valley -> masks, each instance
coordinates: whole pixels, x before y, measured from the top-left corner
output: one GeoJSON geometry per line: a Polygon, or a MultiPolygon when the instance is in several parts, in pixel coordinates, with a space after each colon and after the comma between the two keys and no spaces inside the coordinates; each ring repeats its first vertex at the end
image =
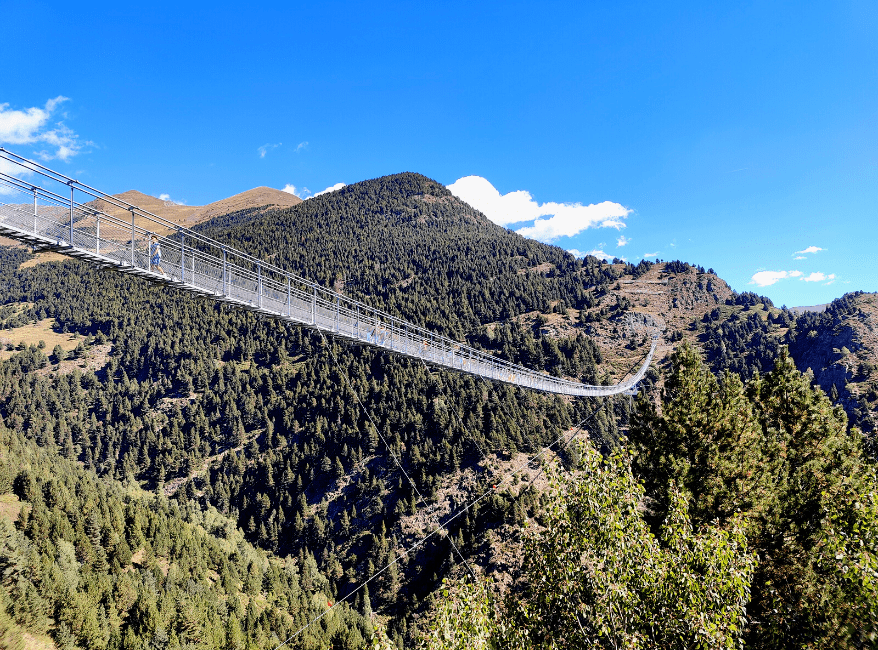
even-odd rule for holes
{"type": "Polygon", "coordinates": [[[351,346],[306,330],[74,261],[7,247],[2,254],[3,355],[0,365],[3,473],[0,483],[8,562],[22,578],[7,590],[28,607],[12,610],[16,624],[52,638],[57,647],[135,648],[147,638],[172,648],[189,643],[217,647],[231,639],[260,648],[274,647],[313,616],[332,612],[292,647],[363,647],[375,628],[386,628],[397,648],[413,645],[435,610],[442,580],[466,577],[458,550],[476,574],[494,579],[498,599],[519,587],[523,530],[542,529],[554,484],[543,470],[550,460],[579,478],[575,462],[589,451],[570,442],[574,437],[612,457],[674,386],[673,373],[684,350],[697,350],[713,377],[731,371],[750,381],[771,372],[787,347],[796,368],[821,387],[863,433],[865,449],[874,449],[878,355],[875,294],[850,293],[817,313],[778,308],[755,293],[737,293],[712,271],[680,261],[613,265],[589,256],[583,259],[501,228],[428,177],[406,173],[366,181],[302,202],[274,203],[278,196],[232,197],[201,209],[166,205],[126,192],[166,217],[389,313],[527,367],[581,382],[609,384],[622,380],[649,348],[649,327],[664,332],[654,365],[644,379],[637,402],[623,395],[599,401],[547,395],[439,369],[367,347],[351,346]],[[480,493],[486,495],[422,547],[416,543],[480,493]],[[64,575],[25,569],[33,551],[46,566],[67,561],[64,575]]]}

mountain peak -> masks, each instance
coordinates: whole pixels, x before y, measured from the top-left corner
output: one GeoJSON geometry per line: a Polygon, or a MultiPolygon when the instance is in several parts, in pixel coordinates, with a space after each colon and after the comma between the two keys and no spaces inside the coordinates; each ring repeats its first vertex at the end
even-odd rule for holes
{"type": "MultiPolygon", "coordinates": [[[[217,216],[251,208],[282,208],[295,206],[301,203],[302,199],[295,195],[265,186],[260,186],[203,206],[191,206],[149,195],[133,189],[112,196],[173,223],[188,227],[193,226],[217,216]]],[[[88,205],[118,218],[128,218],[128,211],[101,199],[96,199],[88,205]]]]}
{"type": "Polygon", "coordinates": [[[401,172],[349,184],[337,191],[314,197],[310,200],[318,200],[324,197],[336,196],[353,192],[358,194],[364,192],[368,195],[376,195],[393,196],[397,199],[407,199],[417,196],[452,197],[450,191],[441,183],[419,173],[413,172],[401,172]]]}
{"type": "Polygon", "coordinates": [[[193,216],[191,226],[217,216],[245,209],[267,206],[284,208],[301,204],[303,199],[293,194],[265,186],[260,186],[220,200],[199,208],[193,216]]]}

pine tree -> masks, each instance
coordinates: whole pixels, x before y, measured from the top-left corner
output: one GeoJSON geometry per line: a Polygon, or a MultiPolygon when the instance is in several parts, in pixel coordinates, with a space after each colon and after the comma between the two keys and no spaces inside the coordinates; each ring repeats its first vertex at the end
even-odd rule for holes
{"type": "Polygon", "coordinates": [[[663,391],[661,415],[644,395],[639,399],[629,434],[635,472],[644,479],[655,523],[663,520],[668,511],[670,482],[674,481],[692,497],[691,514],[696,525],[719,518],[725,521],[739,511],[749,515],[763,506],[761,497],[772,478],[772,467],[763,464],[763,440],[759,424],[739,378],[727,372],[720,383],[703,363],[697,351],[686,343],[677,348],[671,358],[672,368],[663,391]]]}

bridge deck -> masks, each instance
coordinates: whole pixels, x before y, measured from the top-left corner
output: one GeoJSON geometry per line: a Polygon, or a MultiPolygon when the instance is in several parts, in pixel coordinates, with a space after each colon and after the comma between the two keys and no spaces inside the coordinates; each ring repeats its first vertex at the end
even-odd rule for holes
{"type": "Polygon", "coordinates": [[[24,176],[34,174],[70,189],[69,198],[18,177],[0,172],[0,234],[45,250],[51,250],[159,284],[163,284],[352,341],[374,346],[437,366],[545,392],[576,396],[607,396],[631,391],[643,376],[654,355],[658,339],[654,333],[650,351],[636,374],[615,386],[591,386],[512,364],[346,297],[188,229],[179,226],[0,148],[1,158],[21,166],[24,176]],[[74,200],[74,190],[130,211],[130,223],[74,200]],[[155,235],[161,249],[161,271],[150,264],[150,241],[155,235]],[[168,237],[157,233],[176,232],[168,237]]]}

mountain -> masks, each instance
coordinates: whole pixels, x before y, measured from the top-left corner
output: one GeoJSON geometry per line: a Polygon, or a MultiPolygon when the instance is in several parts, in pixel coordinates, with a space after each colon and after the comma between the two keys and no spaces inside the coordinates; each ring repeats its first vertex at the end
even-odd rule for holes
{"type": "MultiPolygon", "coordinates": [[[[0,424],[0,565],[3,569],[0,593],[0,645],[5,648],[94,648],[135,647],[141,637],[163,646],[238,647],[249,643],[261,648],[275,645],[325,611],[332,596],[328,579],[318,571],[313,557],[282,560],[251,546],[231,521],[212,509],[201,511],[159,495],[144,493],[135,484],[96,481],[93,474],[0,424]]],[[[344,604],[320,627],[305,634],[308,643],[362,645],[372,634],[371,622],[344,604]]]]}
{"type": "Polygon", "coordinates": [[[828,307],[828,303],[825,304],[808,306],[793,307],[789,310],[798,315],[808,312],[812,312],[819,313],[824,311],[828,307]]]}
{"type": "Polygon", "coordinates": [[[196,209],[194,213],[183,225],[189,227],[216,217],[244,210],[259,208],[265,211],[278,208],[291,207],[302,203],[302,199],[292,194],[264,186],[260,186],[218,201],[196,209]]]}
{"type": "MultiPolygon", "coordinates": [[[[136,190],[130,190],[113,196],[127,203],[135,206],[180,226],[189,227],[221,215],[247,210],[259,209],[263,211],[272,209],[295,206],[302,202],[300,198],[292,194],[264,186],[260,186],[204,206],[188,206],[148,195],[136,190]]],[[[127,221],[130,217],[128,211],[102,199],[97,199],[85,204],[108,214],[127,221]]]]}
{"type": "Polygon", "coordinates": [[[800,370],[808,370],[813,373],[815,381],[836,401],[844,406],[851,419],[867,431],[874,432],[878,426],[878,293],[854,292],[832,302],[822,312],[802,314],[784,338],[800,370]]]}
{"type": "Polygon", "coordinates": [[[642,354],[646,344],[641,325],[656,325],[666,333],[658,352],[659,363],[683,338],[703,348],[716,373],[729,369],[748,377],[771,369],[779,345],[788,345],[800,369],[811,368],[819,384],[829,393],[834,382],[854,423],[874,431],[878,403],[867,399],[874,387],[869,368],[878,364],[878,346],[870,335],[870,303],[862,297],[863,310],[827,310],[838,315],[828,329],[848,327],[857,332],[857,368],[846,374],[828,370],[833,349],[842,349],[827,339],[795,344],[798,322],[811,332],[813,312],[777,309],[770,300],[749,292],[738,294],[711,270],[680,262],[605,265],[594,258],[578,261],[560,248],[529,240],[496,225],[431,179],[415,174],[401,174],[353,184],[333,193],[314,198],[291,210],[279,211],[240,226],[226,218],[219,229],[203,223],[205,232],[330,286],[436,330],[489,345],[485,337],[503,323],[516,322],[537,335],[559,340],[585,334],[599,346],[609,377],[620,378],[642,354]]]}
{"type": "MultiPolygon", "coordinates": [[[[248,214],[252,217],[270,210],[298,205],[303,200],[295,195],[268,187],[261,186],[203,206],[189,206],[151,196],[136,190],[130,190],[112,196],[153,214],[177,225],[190,228],[200,223],[230,214],[248,214]]],[[[106,200],[96,199],[85,204],[85,205],[130,223],[130,212],[106,200]]],[[[46,261],[57,261],[64,258],[60,254],[50,253],[41,253],[26,263],[25,268],[46,261]]],[[[154,223],[140,217],[135,217],[135,223],[142,227],[155,231],[159,234],[168,234],[172,228],[157,227],[154,223]]],[[[23,245],[0,236],[0,246],[22,247],[23,245]]]]}
{"type": "MultiPolygon", "coordinates": [[[[9,343],[0,368],[0,415],[11,432],[105,482],[165,494],[179,509],[219,513],[234,522],[248,542],[300,569],[312,558],[333,597],[349,599],[359,613],[379,612],[401,644],[443,577],[463,570],[455,547],[477,567],[502,577],[515,565],[515,532],[542,509],[545,486],[527,459],[594,412],[586,432],[607,451],[619,443],[631,420],[631,400],[622,397],[595,404],[535,394],[323,339],[320,335],[69,260],[29,266],[25,251],[5,251],[0,266],[0,324],[9,343]],[[519,488],[486,497],[425,544],[406,553],[434,525],[513,468],[519,488]],[[395,558],[399,560],[361,592],[351,592],[363,579],[395,558]]],[[[752,293],[737,294],[710,270],[680,262],[611,265],[591,257],[580,260],[559,248],[530,240],[496,225],[437,182],[418,174],[404,173],[362,182],[285,208],[263,209],[259,201],[285,198],[270,192],[230,199],[196,229],[371,304],[524,365],[593,383],[620,379],[649,347],[642,325],[658,326],[665,334],[659,357],[644,384],[645,395],[656,399],[666,357],[683,340],[697,345],[715,374],[731,369],[748,379],[773,367],[780,344],[788,344],[796,363],[813,366],[815,381],[838,376],[839,361],[857,366],[835,390],[854,421],[867,425],[877,405],[869,392],[878,351],[870,330],[874,296],[858,294],[832,304],[823,314],[793,314],[752,293]]],[[[168,217],[195,223],[196,209],[165,205],[168,217]]],[[[302,587],[316,598],[325,593],[311,583],[302,587]]],[[[563,450],[558,456],[571,461],[576,452],[563,450]]],[[[338,647],[360,647],[353,641],[339,641],[338,647]]]]}

